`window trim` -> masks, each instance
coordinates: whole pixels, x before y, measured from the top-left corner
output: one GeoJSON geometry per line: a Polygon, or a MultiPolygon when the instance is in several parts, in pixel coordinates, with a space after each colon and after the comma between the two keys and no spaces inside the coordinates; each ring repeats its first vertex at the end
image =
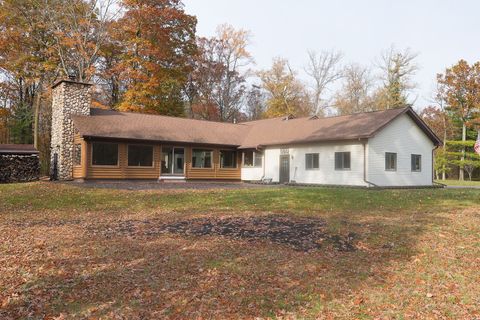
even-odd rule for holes
{"type": "Polygon", "coordinates": [[[236,150],[221,149],[219,150],[218,151],[219,169],[226,170],[234,170],[238,169],[238,154],[236,150]],[[229,152],[234,152],[235,156],[234,158],[235,160],[235,166],[233,167],[222,167],[221,157],[221,153],[226,151],[229,152]]]}
{"type": "Polygon", "coordinates": [[[398,167],[398,158],[397,153],[391,152],[385,152],[385,171],[394,172],[396,172],[398,167]],[[394,159],[395,159],[394,163],[395,165],[393,169],[391,168],[387,168],[387,155],[394,155],[394,159]]]}
{"type": "Polygon", "coordinates": [[[83,158],[82,156],[83,148],[83,144],[81,143],[74,143],[73,154],[73,166],[76,167],[82,167],[83,158]],[[78,164],[76,164],[76,154],[77,156],[76,146],[80,146],[80,163],[78,164]]]}
{"type": "Polygon", "coordinates": [[[248,166],[247,167],[244,163],[245,156],[245,152],[250,152],[248,151],[242,151],[241,168],[263,168],[264,158],[264,152],[251,151],[252,153],[252,158],[253,164],[248,166]],[[262,155],[261,156],[262,160],[260,165],[258,166],[255,160],[256,159],[256,155],[257,153],[262,155]]]}
{"type": "Polygon", "coordinates": [[[214,156],[214,151],[215,150],[206,148],[207,149],[197,148],[192,148],[191,151],[191,168],[197,170],[211,170],[215,168],[214,160],[215,154],[214,156]],[[193,158],[194,150],[209,151],[211,154],[211,166],[209,167],[195,167],[194,165],[193,158]]]}
{"type": "Polygon", "coordinates": [[[313,171],[320,170],[320,162],[319,153],[305,153],[305,170],[308,171],[313,171]],[[313,167],[313,157],[312,160],[312,168],[308,168],[307,165],[307,157],[308,155],[317,156],[318,158],[318,167],[313,167]]]}
{"type": "Polygon", "coordinates": [[[120,166],[120,143],[114,142],[109,142],[95,141],[90,144],[90,161],[91,167],[102,168],[119,168],[120,166]],[[96,143],[115,144],[117,145],[117,164],[115,165],[99,165],[93,164],[93,145],[96,143]]]}
{"type": "MultiPolygon", "coordinates": [[[[351,171],[351,166],[352,168],[351,161],[351,151],[337,151],[335,152],[334,153],[334,170],[337,171],[351,171]],[[349,168],[345,168],[344,166],[341,168],[337,168],[336,163],[336,154],[346,154],[344,153],[348,153],[350,158],[350,164],[349,168]]],[[[344,162],[342,157],[342,165],[344,165],[344,162]]]]}
{"type": "Polygon", "coordinates": [[[126,160],[127,168],[154,168],[155,166],[155,147],[154,145],[144,144],[137,144],[133,143],[131,144],[127,144],[127,156],[126,160]],[[152,149],[152,165],[150,166],[130,166],[129,163],[129,158],[130,146],[140,146],[151,147],[152,149]]]}
{"type": "Polygon", "coordinates": [[[422,172],[422,155],[420,154],[411,154],[411,172],[422,172]],[[414,170],[413,165],[413,157],[416,156],[418,157],[420,161],[419,162],[419,170],[414,170]]]}

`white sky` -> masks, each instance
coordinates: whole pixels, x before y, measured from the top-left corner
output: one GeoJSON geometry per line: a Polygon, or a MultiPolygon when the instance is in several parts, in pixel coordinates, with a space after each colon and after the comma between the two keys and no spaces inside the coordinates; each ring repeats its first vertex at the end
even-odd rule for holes
{"type": "Polygon", "coordinates": [[[186,13],[198,16],[198,34],[202,36],[212,36],[218,24],[229,23],[235,27],[250,30],[254,36],[250,49],[256,61],[256,68],[261,69],[270,67],[273,57],[280,56],[288,59],[297,70],[301,70],[307,61],[306,50],[311,49],[318,51],[334,48],[344,53],[344,63],[355,62],[367,65],[373,64],[381,52],[393,45],[399,49],[409,48],[419,54],[417,62],[421,67],[414,80],[420,88],[410,96],[417,99],[415,104],[416,108],[423,108],[431,97],[436,75],[462,58],[471,63],[480,60],[480,0],[316,0],[184,0],[186,13]]]}

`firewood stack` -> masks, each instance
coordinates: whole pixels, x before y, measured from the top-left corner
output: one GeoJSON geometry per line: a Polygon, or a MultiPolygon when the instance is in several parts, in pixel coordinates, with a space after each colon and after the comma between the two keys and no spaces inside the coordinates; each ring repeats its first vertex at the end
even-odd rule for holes
{"type": "Polygon", "coordinates": [[[14,145],[0,145],[0,183],[25,182],[39,180],[40,170],[39,156],[37,151],[28,149],[22,146],[21,148],[14,145]]]}

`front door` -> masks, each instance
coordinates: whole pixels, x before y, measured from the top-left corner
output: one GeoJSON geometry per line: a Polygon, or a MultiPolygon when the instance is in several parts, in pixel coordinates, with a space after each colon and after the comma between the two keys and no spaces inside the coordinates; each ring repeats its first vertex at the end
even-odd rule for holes
{"type": "Polygon", "coordinates": [[[280,160],[279,171],[280,169],[279,176],[279,182],[282,183],[288,183],[290,180],[290,157],[287,153],[287,155],[280,155],[280,160]]]}

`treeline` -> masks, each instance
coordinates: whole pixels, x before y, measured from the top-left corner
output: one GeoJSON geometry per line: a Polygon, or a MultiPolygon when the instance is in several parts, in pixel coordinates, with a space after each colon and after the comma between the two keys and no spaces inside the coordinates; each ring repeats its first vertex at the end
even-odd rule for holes
{"type": "MultiPolygon", "coordinates": [[[[0,0],[0,143],[34,143],[41,151],[44,169],[48,167],[51,111],[51,84],[70,75],[80,81],[95,83],[94,106],[104,108],[232,122],[287,115],[315,115],[344,114],[400,107],[412,104],[414,99],[410,95],[415,86],[412,78],[417,70],[416,54],[408,50],[399,50],[393,47],[383,52],[373,66],[344,63],[342,53],[335,51],[307,52],[305,67],[296,71],[285,58],[274,58],[270,69],[256,71],[254,58],[249,50],[252,35],[249,31],[236,29],[228,25],[219,26],[215,35],[209,38],[196,35],[196,17],[187,14],[181,0],[45,0],[0,0]]],[[[457,109],[447,98],[435,110],[448,117],[453,129],[447,138],[455,140],[459,126],[465,124],[466,139],[472,136],[473,128],[471,121],[458,116],[457,109]]],[[[479,108],[476,104],[468,117],[475,118],[479,108]]],[[[427,113],[426,118],[437,119],[427,113]]]]}

